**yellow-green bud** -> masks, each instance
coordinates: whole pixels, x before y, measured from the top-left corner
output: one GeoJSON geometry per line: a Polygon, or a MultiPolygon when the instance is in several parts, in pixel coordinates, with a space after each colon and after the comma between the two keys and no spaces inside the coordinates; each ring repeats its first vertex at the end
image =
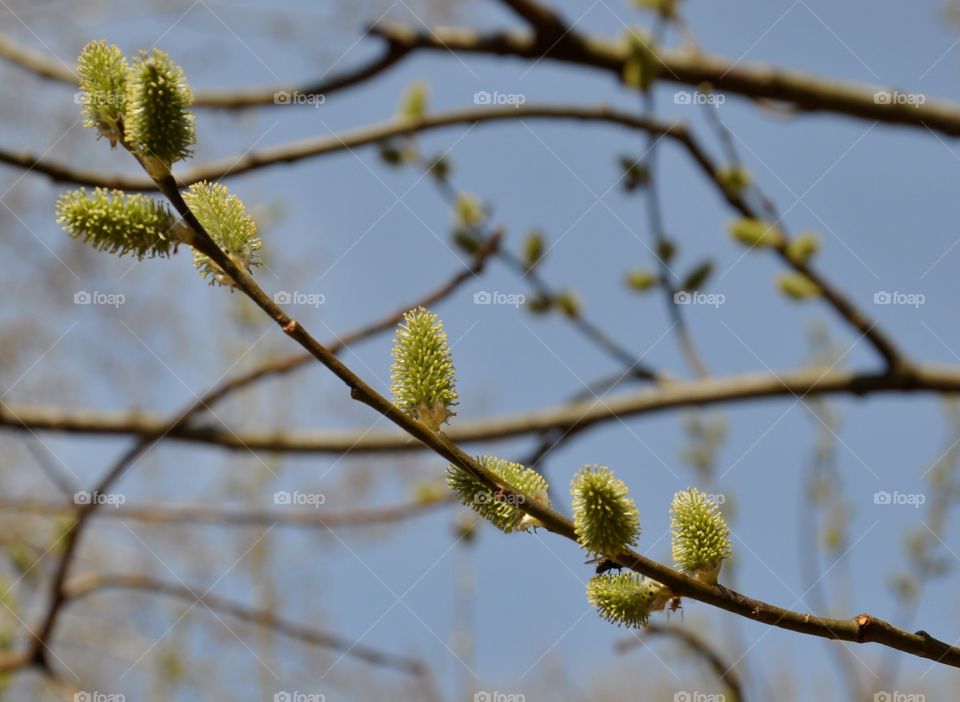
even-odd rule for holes
{"type": "Polygon", "coordinates": [[[822,291],[819,286],[804,274],[798,273],[786,273],[780,275],[777,280],[778,285],[781,291],[791,298],[799,301],[819,297],[822,291]]]}
{"type": "Polygon", "coordinates": [[[638,292],[643,292],[653,288],[658,282],[658,276],[648,269],[637,268],[627,272],[626,281],[629,288],[638,292]]]}
{"type": "Polygon", "coordinates": [[[144,195],[138,194],[127,195],[121,191],[97,188],[90,196],[82,189],[65,193],[58,198],[56,207],[57,221],[71,236],[99,250],[121,255],[130,254],[142,259],[146,256],[168,256],[178,242],[177,221],[164,204],[144,195]]]}
{"type": "Polygon", "coordinates": [[[496,493],[458,466],[449,465],[447,469],[447,483],[461,501],[503,532],[508,533],[537,525],[538,521],[525,513],[523,507],[527,499],[533,500],[542,507],[550,507],[547,482],[541,474],[520,464],[491,456],[483,456],[476,459],[501,481],[522,494],[520,499],[496,493]]]}
{"type": "Polygon", "coordinates": [[[540,261],[544,255],[545,251],[545,247],[543,234],[537,230],[533,230],[528,233],[523,244],[523,252],[524,262],[528,270],[532,270],[540,261]]]}
{"type": "Polygon", "coordinates": [[[810,258],[814,254],[819,250],[820,244],[820,237],[814,232],[803,232],[791,240],[787,247],[787,254],[792,261],[802,264],[805,264],[810,258]]]}
{"type": "Polygon", "coordinates": [[[735,194],[740,194],[749,187],[751,183],[751,179],[749,171],[744,166],[730,166],[717,169],[716,177],[718,181],[725,190],[735,194]]]}
{"type": "MultiPolygon", "coordinates": [[[[242,269],[249,270],[260,263],[259,252],[263,244],[257,233],[257,226],[253,219],[246,211],[242,201],[220,184],[203,181],[191,186],[183,196],[196,218],[218,246],[242,269]]],[[[217,264],[204,254],[194,249],[194,264],[203,278],[212,277],[211,283],[215,282],[224,285],[234,285],[232,279],[222,271],[217,264]]]]}
{"type": "Polygon", "coordinates": [[[671,508],[672,548],[674,562],[677,568],[708,584],[716,584],[723,560],[733,557],[729,529],[715,502],[705,493],[695,488],[690,488],[675,495],[671,508]]]}
{"type": "Polygon", "coordinates": [[[97,129],[100,134],[110,140],[112,146],[122,137],[123,125],[123,116],[126,104],[126,85],[128,65],[118,46],[108,44],[105,40],[89,42],[83,49],[78,59],[77,73],[79,77],[80,99],[84,120],[84,126],[97,129]]]}
{"type": "Polygon", "coordinates": [[[420,119],[425,113],[427,108],[429,93],[426,83],[422,81],[418,81],[411,85],[404,96],[400,106],[399,113],[403,117],[413,119],[420,119]]]}
{"type": "Polygon", "coordinates": [[[420,421],[435,431],[453,415],[452,407],[456,405],[458,398],[455,387],[455,371],[443,326],[438,317],[422,307],[406,312],[403,322],[397,328],[393,346],[392,389],[394,403],[404,412],[420,421]]]}
{"type": "Polygon", "coordinates": [[[593,577],[587,584],[586,589],[588,602],[597,610],[601,618],[615,625],[636,628],[646,625],[652,612],[663,610],[671,596],[670,591],[660,583],[635,573],[609,573],[593,577]]]}
{"type": "Polygon", "coordinates": [[[729,226],[729,231],[732,236],[741,243],[750,247],[777,247],[783,244],[784,240],[783,232],[774,224],[754,219],[744,218],[732,221],[729,226]]]}
{"type": "Polygon", "coordinates": [[[126,140],[142,159],[145,166],[152,176],[161,177],[169,173],[169,165],[192,155],[192,146],[196,142],[194,116],[188,111],[194,99],[182,69],[162,50],[155,49],[150,53],[143,51],[134,61],[128,74],[126,108],[124,119],[126,140]]]}
{"type": "Polygon", "coordinates": [[[628,487],[605,466],[586,466],[575,475],[571,483],[571,490],[575,529],[579,543],[590,552],[599,555],[616,555],[628,547],[635,545],[640,531],[639,512],[634,502],[628,495],[628,487]]]}
{"type": "Polygon", "coordinates": [[[653,84],[658,76],[661,65],[656,53],[654,39],[642,29],[630,28],[627,34],[628,55],[622,69],[622,78],[625,85],[634,89],[646,92],[653,84]]]}
{"type": "Polygon", "coordinates": [[[468,193],[462,193],[457,196],[454,207],[454,217],[457,224],[467,228],[474,228],[483,223],[487,216],[486,209],[476,197],[468,193]]]}

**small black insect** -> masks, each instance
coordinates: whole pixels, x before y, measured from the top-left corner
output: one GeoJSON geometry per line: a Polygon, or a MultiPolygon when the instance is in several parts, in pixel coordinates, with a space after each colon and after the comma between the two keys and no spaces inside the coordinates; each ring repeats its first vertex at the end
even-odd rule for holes
{"type": "Polygon", "coordinates": [[[595,572],[597,576],[612,570],[622,571],[623,566],[608,558],[597,558],[586,561],[586,564],[596,564],[596,568],[595,572]]]}

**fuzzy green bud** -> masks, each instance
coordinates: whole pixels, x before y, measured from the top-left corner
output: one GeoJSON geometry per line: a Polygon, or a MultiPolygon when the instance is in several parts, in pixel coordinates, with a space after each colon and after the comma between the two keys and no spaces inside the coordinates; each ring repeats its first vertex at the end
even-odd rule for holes
{"type": "Polygon", "coordinates": [[[663,610],[672,595],[668,588],[658,582],[635,573],[610,573],[593,577],[587,584],[586,589],[588,602],[597,610],[601,618],[615,625],[636,628],[647,625],[651,612],[663,610]]]}
{"type": "Polygon", "coordinates": [[[138,194],[128,195],[121,191],[97,188],[90,196],[82,189],[65,193],[58,198],[56,207],[57,221],[72,237],[100,250],[120,255],[131,254],[141,259],[147,256],[168,256],[179,240],[177,221],[164,204],[144,195],[138,194]]]}
{"type": "Polygon", "coordinates": [[[617,478],[606,466],[586,466],[575,475],[571,483],[571,490],[575,529],[579,543],[590,552],[599,555],[616,555],[628,547],[635,545],[640,531],[639,512],[634,502],[628,495],[629,490],[625,483],[617,478]]]}
{"type": "Polygon", "coordinates": [[[462,193],[457,196],[454,207],[454,217],[457,224],[467,228],[474,228],[482,224],[487,216],[486,208],[483,205],[476,197],[468,193],[462,193]]]}
{"type": "Polygon", "coordinates": [[[801,264],[805,264],[819,249],[820,245],[820,237],[814,232],[807,231],[800,234],[791,240],[787,247],[787,253],[791,261],[801,264]]]}
{"type": "Polygon", "coordinates": [[[123,125],[123,116],[126,105],[127,90],[126,85],[128,65],[118,46],[108,44],[105,40],[89,42],[82,50],[78,59],[77,70],[80,88],[79,99],[84,117],[84,126],[97,129],[100,134],[110,140],[112,146],[122,137],[123,125]]]}
{"type": "Polygon", "coordinates": [[[552,301],[554,306],[566,316],[572,319],[578,318],[581,314],[582,306],[580,299],[573,291],[563,291],[555,296],[552,301]]]}
{"type": "Polygon", "coordinates": [[[630,28],[627,36],[628,54],[622,69],[622,79],[625,85],[644,92],[648,91],[655,81],[659,73],[661,66],[660,60],[656,55],[653,38],[641,29],[630,28]]]}
{"type": "Polygon", "coordinates": [[[477,461],[500,480],[523,495],[517,497],[497,494],[474,477],[459,467],[451,465],[447,467],[447,483],[461,501],[503,532],[508,533],[538,525],[538,521],[525,513],[522,508],[528,498],[541,506],[550,507],[547,482],[541,474],[520,464],[491,456],[477,457],[477,461]]]}
{"type": "Polygon", "coordinates": [[[821,290],[819,286],[804,274],[798,273],[786,273],[780,275],[777,280],[778,286],[782,292],[792,299],[799,301],[815,298],[820,296],[821,290]]]}
{"type": "Polygon", "coordinates": [[[428,103],[429,91],[425,82],[421,81],[416,81],[407,91],[402,100],[399,111],[400,116],[409,119],[418,119],[423,117],[426,112],[428,103]]]}
{"type": "Polygon", "coordinates": [[[729,529],[715,502],[705,493],[695,488],[690,488],[675,495],[671,508],[672,548],[674,562],[677,568],[710,585],[716,584],[723,560],[733,557],[729,529]]]}
{"type": "MultiPolygon", "coordinates": [[[[202,181],[191,186],[183,196],[194,215],[216,244],[242,269],[249,270],[260,263],[258,253],[262,246],[254,220],[246,211],[242,202],[223,185],[202,181]]],[[[211,258],[194,249],[194,264],[203,278],[212,277],[211,281],[223,285],[233,285],[233,281],[211,258]]]]}
{"type": "Polygon", "coordinates": [[[545,254],[545,244],[542,232],[535,230],[531,230],[527,235],[523,243],[523,258],[527,270],[531,270],[538,264],[545,254]]]}
{"type": "Polygon", "coordinates": [[[642,268],[637,268],[627,272],[626,277],[626,284],[632,290],[638,292],[644,292],[649,290],[658,284],[659,280],[657,275],[648,269],[642,268]]]}
{"type": "Polygon", "coordinates": [[[391,377],[394,403],[404,412],[414,417],[435,431],[454,414],[451,408],[457,404],[458,397],[455,387],[455,371],[443,326],[438,317],[424,308],[420,307],[406,313],[396,332],[392,354],[393,362],[391,377]]]}
{"type": "Polygon", "coordinates": [[[125,121],[126,140],[137,151],[149,173],[156,178],[168,175],[171,164],[190,156],[196,139],[194,117],[188,110],[194,99],[182,69],[162,50],[154,49],[151,53],[143,52],[134,60],[128,75],[125,121]]]}
{"type": "Polygon", "coordinates": [[[729,231],[732,236],[743,245],[750,247],[780,247],[784,241],[784,235],[775,224],[753,219],[743,218],[730,222],[729,231]]]}
{"type": "Polygon", "coordinates": [[[751,177],[749,171],[742,166],[730,166],[717,169],[716,178],[723,188],[729,192],[738,195],[742,193],[751,185],[751,177]]]}

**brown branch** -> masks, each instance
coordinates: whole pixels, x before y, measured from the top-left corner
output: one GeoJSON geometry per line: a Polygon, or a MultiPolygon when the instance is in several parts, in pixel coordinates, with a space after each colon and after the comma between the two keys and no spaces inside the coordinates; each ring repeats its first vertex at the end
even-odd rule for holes
{"type": "MultiPolygon", "coordinates": [[[[94,488],[93,493],[105,493],[142,456],[167,435],[187,425],[191,419],[236,390],[269,375],[288,371],[304,363],[302,357],[294,356],[275,364],[269,364],[216,386],[174,416],[154,433],[144,435],[112,466],[94,488]]],[[[98,501],[91,501],[77,508],[75,519],[63,537],[63,552],[56,569],[51,585],[51,602],[40,626],[34,634],[34,643],[31,653],[31,662],[42,670],[48,671],[50,667],[47,656],[48,643],[66,597],[63,588],[84,527],[99,505],[98,501]]],[[[460,272],[450,281],[432,294],[427,296],[427,300],[439,300],[452,292],[464,281],[478,274],[499,245],[500,239],[498,235],[492,237],[486,246],[478,252],[471,267],[460,272]]],[[[395,326],[405,310],[399,311],[353,334],[338,338],[330,347],[333,355],[358,339],[365,338],[395,326]]],[[[189,213],[189,223],[196,229],[203,231],[195,218],[189,213]]],[[[188,212],[178,191],[174,187],[175,196],[180,199],[180,207],[188,212]]],[[[208,245],[223,255],[210,240],[208,245]]],[[[225,270],[229,272],[236,267],[231,263],[225,270]]]]}
{"type": "MultiPolygon", "coordinates": [[[[440,112],[418,118],[398,118],[333,135],[310,138],[212,161],[189,168],[176,174],[179,184],[188,185],[204,180],[218,180],[275,165],[289,163],[382,142],[389,139],[459,125],[471,125],[523,119],[566,120],[608,123],[670,136],[673,126],[602,106],[592,107],[557,105],[527,105],[518,107],[470,108],[440,112]]],[[[104,173],[87,169],[79,169],[23,151],[17,152],[0,149],[0,162],[46,176],[55,181],[87,186],[112,188],[130,191],[156,191],[156,185],[147,177],[104,173]]]]}
{"type": "Polygon", "coordinates": [[[415,659],[374,649],[347,638],[306,627],[296,622],[276,616],[270,610],[252,607],[208,592],[203,588],[194,588],[184,585],[157,580],[145,575],[133,574],[93,574],[75,578],[65,585],[66,601],[72,602],[107,589],[136,590],[180,599],[193,605],[198,604],[214,612],[228,615],[238,620],[268,628],[282,635],[316,646],[330,649],[373,665],[389,668],[417,676],[425,675],[427,671],[423,663],[415,659]]]}
{"type": "MultiPolygon", "coordinates": [[[[690,381],[673,381],[649,388],[599,399],[589,398],[580,401],[520,413],[460,422],[444,431],[453,442],[464,444],[502,440],[553,430],[580,431],[597,424],[685,407],[700,407],[767,398],[836,395],[864,396],[883,393],[960,393],[960,368],[937,368],[920,366],[905,374],[867,373],[805,369],[778,374],[754,373],[690,381]]],[[[222,430],[185,424],[166,433],[167,438],[213,445],[228,449],[304,453],[371,453],[419,450],[425,448],[401,433],[363,430],[309,431],[260,431],[236,429],[222,430]]],[[[153,436],[161,432],[166,423],[160,417],[140,414],[99,413],[85,410],[74,413],[63,410],[0,405],[0,427],[95,435],[126,435],[153,436]]]]}
{"type": "MultiPolygon", "coordinates": [[[[128,520],[158,524],[192,524],[249,527],[289,526],[316,529],[372,526],[397,522],[417,517],[454,502],[453,496],[446,493],[440,496],[380,507],[336,511],[320,510],[253,510],[231,509],[208,505],[120,505],[96,511],[97,516],[102,518],[128,520]]],[[[56,516],[75,512],[75,506],[58,501],[31,499],[0,498],[0,511],[56,516]]]]}
{"type": "MultiPolygon", "coordinates": [[[[786,237],[774,249],[781,261],[797,272],[807,277],[819,287],[822,296],[846,321],[872,344],[886,362],[888,371],[892,373],[906,372],[907,361],[892,339],[860,310],[841,292],[807,263],[790,256],[788,252],[788,241],[786,237]]],[[[684,145],[690,155],[730,206],[745,217],[760,220],[765,218],[740,193],[724,185],[718,167],[683,125],[674,125],[670,135],[684,145]]],[[[776,224],[786,236],[786,230],[781,221],[776,224]]]]}
{"type": "Polygon", "coordinates": [[[729,702],[743,702],[744,698],[742,684],[738,674],[734,669],[710,643],[689,628],[649,623],[644,629],[636,631],[633,636],[623,639],[616,644],[616,650],[621,653],[629,652],[640,643],[642,635],[662,636],[668,638],[675,638],[701,657],[711,668],[716,675],[730,689],[729,702]]]}
{"type": "MultiPolygon", "coordinates": [[[[194,106],[218,109],[240,109],[260,106],[275,105],[290,106],[298,103],[278,97],[279,93],[289,95],[296,93],[307,96],[327,96],[341,90],[358,85],[377,76],[396,64],[409,54],[410,48],[386,38],[385,47],[379,55],[364,64],[335,75],[324,74],[320,79],[308,83],[225,90],[196,90],[194,96],[194,106]]],[[[44,78],[58,81],[76,86],[79,80],[74,70],[58,60],[19,44],[7,37],[0,36],[0,57],[44,78]]]]}
{"type": "Polygon", "coordinates": [[[549,8],[533,0],[501,0],[501,3],[526,22],[534,31],[539,42],[544,46],[548,48],[563,38],[569,31],[566,24],[559,15],[549,8]]]}
{"type": "MultiPolygon", "coordinates": [[[[878,92],[895,92],[886,88],[824,78],[797,71],[735,61],[725,57],[711,56],[693,52],[659,49],[657,58],[662,65],[660,80],[696,87],[707,82],[715,91],[737,94],[756,100],[782,101],[797,111],[830,112],[883,123],[928,129],[953,136],[960,135],[960,105],[952,102],[927,100],[921,104],[893,100],[883,101],[876,98],[878,92]]],[[[374,26],[373,33],[414,50],[426,50],[441,53],[470,53],[537,60],[543,57],[542,47],[534,37],[510,32],[481,33],[465,28],[437,28],[420,31],[400,25],[386,23],[374,26]]],[[[604,70],[619,78],[630,51],[625,43],[611,40],[568,35],[565,40],[554,45],[544,58],[555,61],[604,70]]]]}
{"type": "MultiPolygon", "coordinates": [[[[576,542],[577,538],[573,523],[556,512],[504,483],[442,433],[433,431],[398,408],[372,388],[311,335],[297,320],[291,317],[271,299],[247,271],[239,267],[213,241],[184,201],[173,177],[158,181],[158,186],[187,224],[194,230],[195,246],[219,265],[232,281],[290,337],[308,351],[344,383],[353,399],[367,405],[433,451],[521,508],[550,531],[576,542]]],[[[663,584],[677,595],[689,597],[768,625],[826,638],[862,643],[873,642],[960,668],[960,650],[921,632],[911,634],[871,615],[862,614],[850,619],[830,619],[792,611],[745,596],[718,585],[710,586],[651,560],[632,550],[625,550],[613,558],[616,562],[663,584]]]]}

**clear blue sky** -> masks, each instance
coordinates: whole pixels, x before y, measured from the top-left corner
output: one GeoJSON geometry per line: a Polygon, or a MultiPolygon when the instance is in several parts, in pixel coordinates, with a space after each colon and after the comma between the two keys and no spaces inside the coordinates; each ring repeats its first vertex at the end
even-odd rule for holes
{"type": "MultiPolygon", "coordinates": [[[[451,509],[405,525],[381,541],[346,532],[325,540],[290,531],[270,533],[269,561],[283,602],[279,610],[389,650],[417,653],[431,662],[450,696],[465,679],[472,688],[522,692],[562,673],[581,687],[610,674],[664,679],[664,690],[690,690],[688,671],[658,643],[618,662],[611,646],[625,635],[588,612],[582,585],[591,573],[574,545],[546,534],[507,537],[485,527],[468,553],[451,547],[451,509]],[[464,563],[476,572],[475,657],[461,664],[447,648],[455,623],[454,576],[464,563]]],[[[719,110],[753,176],[784,212],[789,230],[815,229],[823,238],[818,267],[901,342],[912,358],[942,363],[960,362],[960,328],[956,323],[958,154],[954,143],[926,131],[822,115],[784,117],[730,95],[719,110]],[[924,294],[922,307],[874,306],[873,295],[884,290],[924,294]]],[[[654,366],[686,373],[659,296],[636,297],[623,289],[623,271],[650,263],[643,199],[615,188],[617,155],[643,152],[643,136],[614,127],[565,123],[515,122],[434,132],[418,140],[425,153],[450,151],[457,185],[492,203],[513,247],[529,227],[542,227],[553,246],[541,272],[557,287],[576,287],[589,317],[654,366]]],[[[231,188],[274,221],[263,229],[269,267],[258,275],[266,289],[323,293],[327,304],[297,312],[321,339],[355,326],[436,285],[459,265],[449,242],[450,214],[428,179],[383,168],[373,147],[230,179],[231,188]]],[[[65,401],[54,383],[26,383],[9,394],[16,401],[123,409],[131,396],[116,377],[139,376],[136,402],[151,411],[171,411],[211,384],[255,341],[253,356],[291,346],[262,319],[237,326],[239,301],[221,289],[207,289],[182,257],[137,265],[106,259],[30,299],[36,310],[59,309],[53,332],[71,331],[34,372],[84,377],[65,401]],[[133,302],[116,312],[58,307],[65,294],[79,289],[123,291],[133,302]]],[[[70,62],[83,42],[104,36],[130,52],[156,42],[182,64],[194,87],[225,87],[311,79],[337,59],[346,67],[374,53],[376,39],[359,41],[360,17],[338,17],[330,4],[185,4],[166,11],[121,5],[114,15],[16,10],[32,31],[4,11],[2,31],[70,62]]],[[[788,1],[711,3],[690,0],[683,10],[702,46],[720,55],[956,99],[960,48],[937,3],[788,1]]],[[[678,240],[686,267],[708,256],[718,263],[709,291],[724,294],[726,305],[684,310],[712,374],[789,369],[807,359],[809,325],[824,321],[850,368],[875,369],[879,361],[823,304],[792,305],[775,291],[776,262],[761,254],[745,256],[724,233],[730,213],[678,147],[663,144],[659,174],[668,231],[678,240]]],[[[197,161],[381,121],[392,115],[406,87],[417,78],[429,83],[432,109],[468,106],[479,89],[524,95],[527,102],[638,105],[608,74],[550,64],[432,54],[413,57],[366,87],[332,95],[321,108],[266,108],[235,117],[199,110],[197,161]]],[[[854,545],[836,570],[852,573],[852,589],[833,615],[896,615],[887,579],[903,560],[903,530],[922,526],[924,510],[873,505],[876,490],[925,493],[921,474],[942,452],[949,435],[935,396],[884,397],[833,402],[842,415],[837,465],[852,512],[848,535],[854,545]]],[[[730,434],[718,458],[721,490],[735,499],[736,578],[739,590],[763,600],[802,611],[808,586],[797,565],[804,483],[818,426],[800,402],[780,398],[724,410],[730,434]]],[[[438,309],[455,344],[462,421],[556,403],[617,367],[556,318],[543,319],[508,307],[473,306],[476,291],[528,292],[508,270],[498,264],[438,309]]],[[[668,561],[668,504],[674,492],[696,481],[680,458],[683,441],[680,412],[610,423],[579,436],[550,455],[545,469],[563,497],[572,472],[585,463],[608,464],[631,486],[643,520],[642,551],[668,561]]],[[[832,673],[833,648],[821,640],[756,625],[690,602],[683,617],[719,642],[739,629],[750,663],[775,693],[785,669],[799,699],[809,699],[832,673]]],[[[165,445],[121,486],[130,499],[223,500],[223,474],[264,469],[252,457],[165,445]]],[[[373,418],[364,408],[350,407],[341,386],[318,367],[268,388],[283,399],[253,411],[236,402],[217,414],[240,426],[366,426],[373,418]]],[[[357,463],[310,457],[287,460],[277,482],[263,483],[262,507],[276,489],[330,489],[344,485],[357,463]]],[[[915,621],[902,623],[953,642],[960,622],[954,574],[931,584],[915,621]]],[[[57,188],[28,175],[21,222],[57,253],[73,250],[52,220],[57,188]]],[[[582,30],[611,35],[650,18],[617,2],[556,3],[582,30]]],[[[442,473],[443,463],[424,454],[422,462],[375,460],[377,486],[363,501],[395,502],[408,496],[410,476],[442,473]]],[[[131,161],[76,127],[50,153],[111,171],[133,172],[131,161]]],[[[88,482],[123,448],[119,443],[50,439],[49,446],[88,482]]],[[[11,126],[3,144],[42,151],[77,118],[70,105],[61,114],[11,126]]],[[[366,379],[386,391],[390,341],[385,336],[343,357],[366,379]]],[[[656,87],[662,118],[687,120],[718,157],[719,145],[699,112],[672,100],[675,85],[656,87]]],[[[903,681],[920,677],[929,699],[940,699],[953,674],[908,657],[902,663],[903,681]]],[[[492,2],[470,2],[458,20],[487,27],[514,22],[492,2]]],[[[16,78],[26,98],[47,105],[71,103],[71,90],[16,78]]],[[[182,578],[212,584],[223,568],[202,569],[163,553],[182,578]]],[[[253,601],[242,566],[218,584],[217,590],[253,601]]],[[[234,640],[236,675],[257,680],[256,660],[234,640]]],[[[258,535],[236,538],[211,530],[211,538],[239,556],[258,535]]],[[[862,672],[882,669],[882,649],[859,647],[862,672]]],[[[529,441],[475,448],[516,458],[529,450],[529,441]]],[[[127,530],[115,525],[103,531],[136,547],[127,530]]],[[[260,699],[237,679],[237,699],[260,699]]],[[[956,567],[950,530],[942,554],[956,567]]],[[[366,18],[378,17],[385,3],[367,3],[366,18]]],[[[42,482],[32,479],[22,493],[41,494],[42,482]]],[[[280,669],[297,648],[283,643],[280,669]]],[[[417,22],[401,2],[395,16],[417,22]]],[[[693,689],[712,691],[709,675],[693,689]]],[[[150,624],[158,637],[170,622],[150,624]]]]}

